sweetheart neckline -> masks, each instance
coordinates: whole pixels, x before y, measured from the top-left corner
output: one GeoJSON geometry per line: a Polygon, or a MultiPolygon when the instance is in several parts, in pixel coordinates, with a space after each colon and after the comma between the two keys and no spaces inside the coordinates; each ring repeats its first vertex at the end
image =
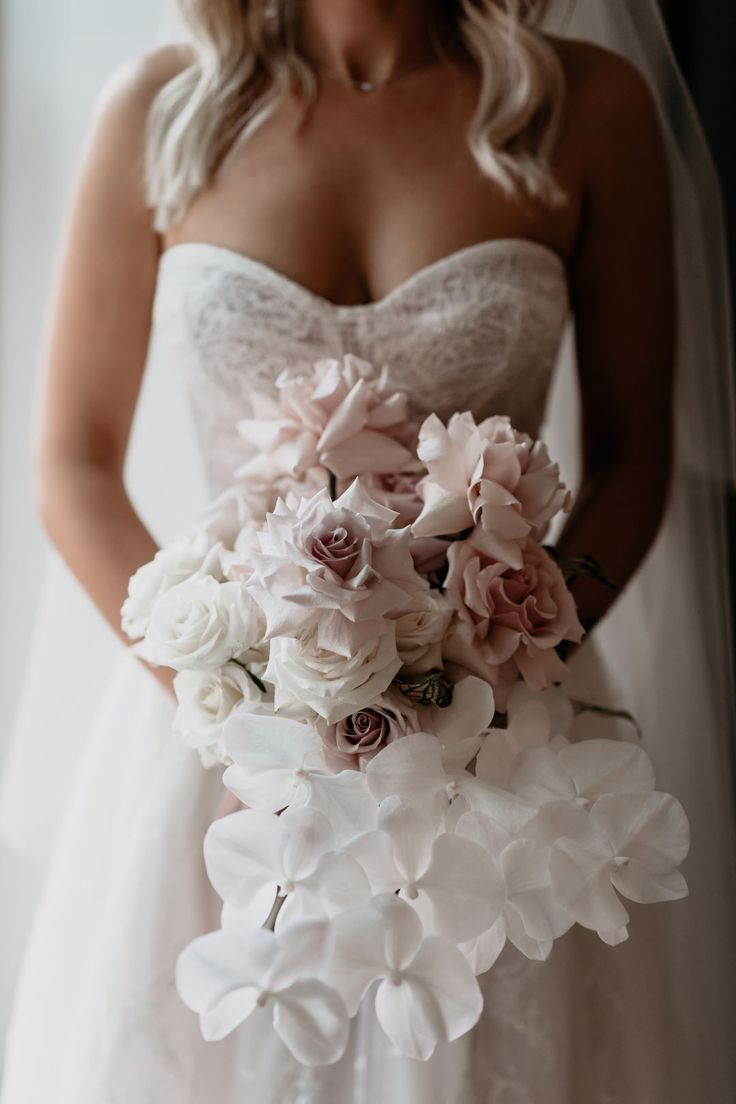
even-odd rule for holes
{"type": "Polygon", "coordinates": [[[171,254],[193,249],[202,249],[216,252],[246,267],[250,266],[266,274],[272,281],[282,283],[308,300],[336,313],[348,314],[376,310],[386,305],[415,285],[442,268],[449,267],[472,254],[489,249],[493,251],[500,246],[526,249],[539,252],[540,257],[545,257],[557,267],[567,288],[567,265],[561,254],[547,244],[535,239],[520,237],[501,237],[479,241],[458,249],[422,266],[379,298],[364,303],[352,304],[340,304],[323,296],[264,262],[245,253],[223,245],[202,241],[180,241],[164,249],[159,256],[159,266],[169,262],[164,260],[171,254]]]}

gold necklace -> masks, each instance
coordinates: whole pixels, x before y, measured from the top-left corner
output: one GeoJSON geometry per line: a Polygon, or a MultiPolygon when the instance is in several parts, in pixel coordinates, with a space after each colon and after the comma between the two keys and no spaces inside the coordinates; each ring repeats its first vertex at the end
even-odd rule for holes
{"type": "Polygon", "coordinates": [[[361,93],[368,94],[379,90],[402,79],[421,68],[429,66],[439,60],[436,54],[432,57],[403,68],[382,81],[371,81],[355,79],[341,73],[318,61],[312,61],[312,64],[326,76],[361,93]]]}

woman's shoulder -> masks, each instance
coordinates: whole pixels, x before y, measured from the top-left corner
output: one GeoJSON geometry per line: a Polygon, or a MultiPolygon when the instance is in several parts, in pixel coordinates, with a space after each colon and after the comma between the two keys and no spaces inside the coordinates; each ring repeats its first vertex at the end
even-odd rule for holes
{"type": "Polygon", "coordinates": [[[196,56],[193,48],[189,44],[181,42],[159,46],[128,58],[109,74],[98,95],[98,110],[120,115],[134,120],[146,115],[158,92],[171,80],[194,63],[196,56]]]}
{"type": "Polygon", "coordinates": [[[570,98],[577,113],[586,114],[600,123],[602,113],[609,118],[622,115],[634,118],[639,111],[651,112],[654,108],[654,99],[650,85],[644,74],[632,61],[611,49],[590,41],[545,34],[546,39],[556,51],[562,65],[570,98]]]}

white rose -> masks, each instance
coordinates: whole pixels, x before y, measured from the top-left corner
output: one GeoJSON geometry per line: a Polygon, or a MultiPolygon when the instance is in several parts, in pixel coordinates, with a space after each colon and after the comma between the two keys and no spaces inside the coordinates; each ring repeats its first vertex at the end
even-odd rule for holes
{"type": "Polygon", "coordinates": [[[389,685],[401,666],[401,660],[397,653],[393,623],[387,622],[383,631],[348,657],[317,647],[314,637],[304,640],[280,637],[272,640],[269,661],[263,677],[274,684],[276,709],[290,710],[299,705],[309,707],[331,725],[376,701],[389,685]]]}
{"type": "Polygon", "coordinates": [[[442,666],[442,642],[454,612],[448,600],[440,595],[431,594],[431,605],[428,609],[408,612],[395,620],[397,651],[404,665],[419,674],[442,666]]]}
{"type": "Polygon", "coordinates": [[[211,575],[190,579],[168,590],[156,604],[145,636],[146,656],[151,662],[181,670],[217,670],[235,657],[247,661],[261,656],[264,625],[260,609],[240,582],[218,583],[211,575]]]}
{"type": "Polygon", "coordinates": [[[204,671],[182,670],[175,676],[174,685],[178,704],[173,727],[187,745],[197,749],[205,767],[231,761],[221,742],[221,734],[224,724],[235,708],[245,702],[259,703],[264,697],[253,679],[242,666],[234,662],[229,662],[218,671],[204,671]]]}
{"type": "Polygon", "coordinates": [[[161,596],[173,587],[195,576],[207,576],[222,577],[220,556],[223,546],[218,542],[213,543],[207,531],[200,531],[158,551],[153,560],[140,567],[131,577],[128,587],[128,595],[121,609],[122,628],[131,639],[137,639],[145,635],[154,607],[161,596]]]}

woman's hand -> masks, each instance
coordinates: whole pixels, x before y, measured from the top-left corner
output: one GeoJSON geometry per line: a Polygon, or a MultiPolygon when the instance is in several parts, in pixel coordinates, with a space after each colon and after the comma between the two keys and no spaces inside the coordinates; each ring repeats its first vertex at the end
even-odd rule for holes
{"type": "Polygon", "coordinates": [[[239,810],[245,807],[232,792],[224,788],[220,803],[215,819],[221,818],[239,810]]]}
{"type": "Polygon", "coordinates": [[[176,701],[176,694],[174,688],[174,680],[177,672],[171,668],[163,666],[156,666],[146,663],[146,665],[152,674],[168,694],[176,701]]]}

